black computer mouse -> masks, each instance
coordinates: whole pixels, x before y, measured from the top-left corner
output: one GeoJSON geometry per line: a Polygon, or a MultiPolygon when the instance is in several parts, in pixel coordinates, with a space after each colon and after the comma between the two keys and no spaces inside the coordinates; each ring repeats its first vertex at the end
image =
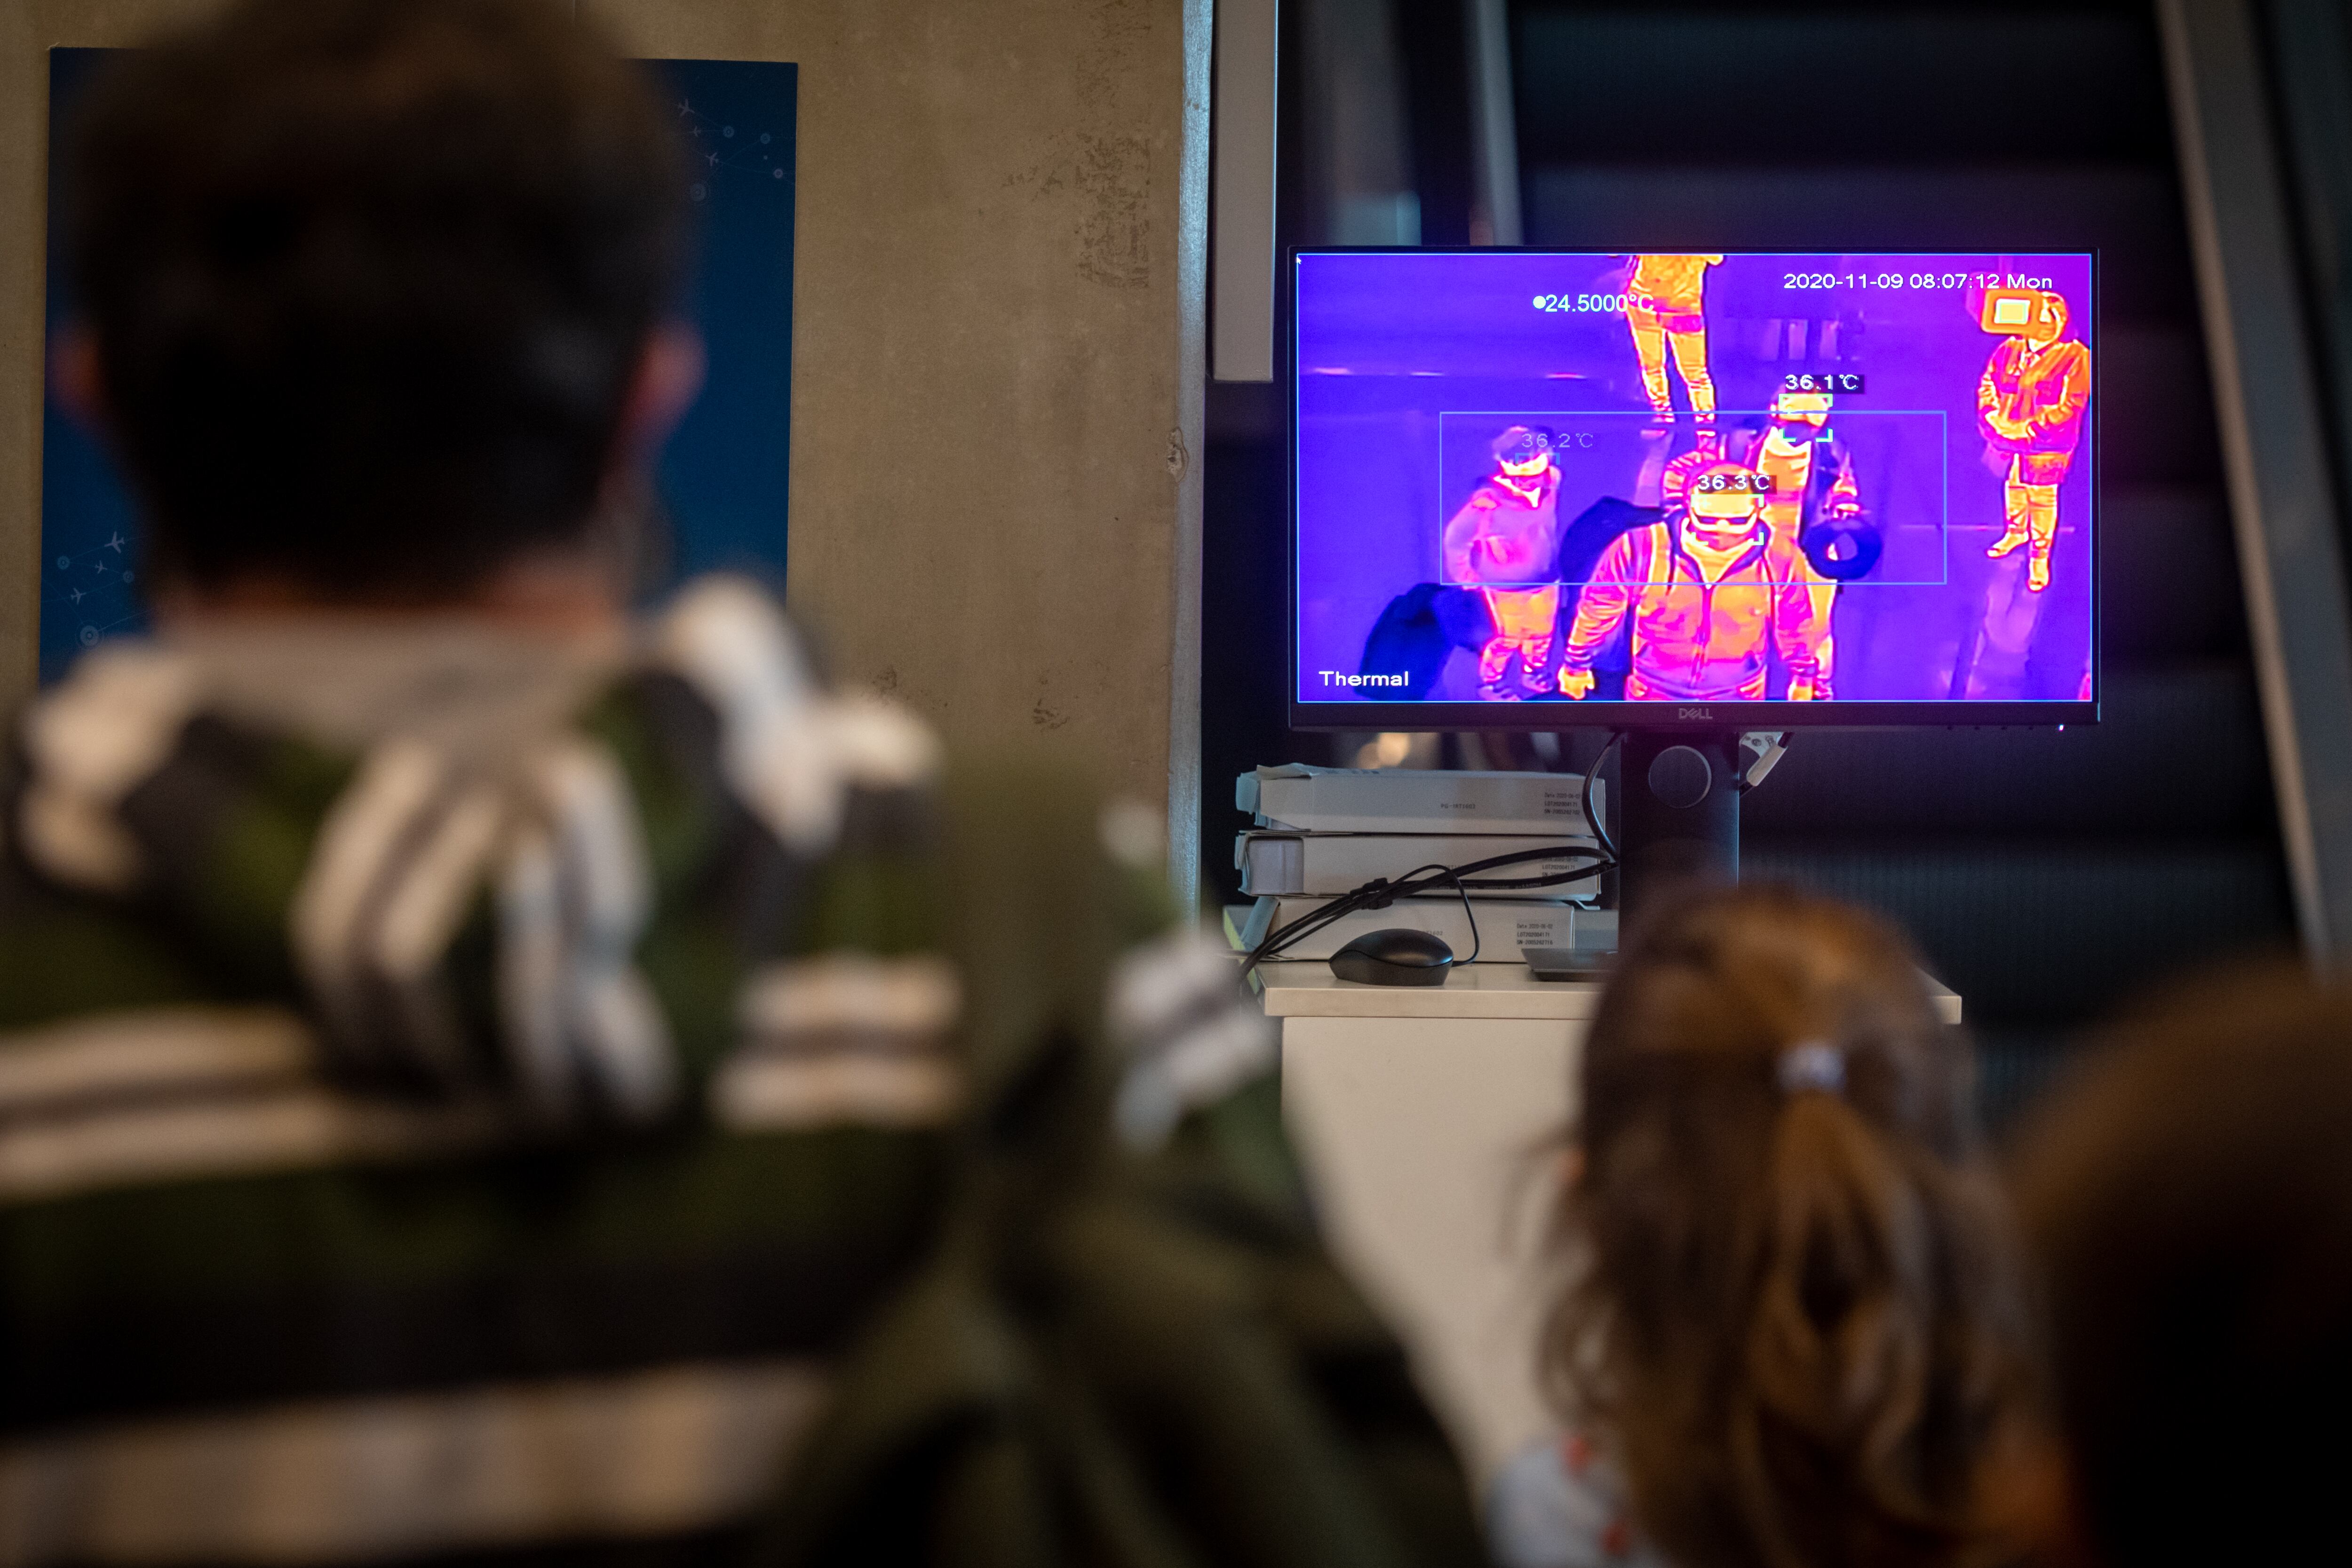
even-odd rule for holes
{"type": "Polygon", "coordinates": [[[1381,985],[1443,986],[1455,959],[1452,950],[1443,939],[1427,931],[1408,928],[1391,928],[1369,932],[1353,940],[1335,952],[1329,961],[1334,974],[1343,980],[1381,985]]]}

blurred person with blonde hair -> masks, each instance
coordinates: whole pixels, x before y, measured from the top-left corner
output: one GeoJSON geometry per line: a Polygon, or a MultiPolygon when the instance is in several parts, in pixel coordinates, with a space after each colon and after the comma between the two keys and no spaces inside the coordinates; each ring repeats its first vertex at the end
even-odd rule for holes
{"type": "Polygon", "coordinates": [[[1968,1043],[1938,1018],[1907,943],[1862,911],[1783,889],[1746,888],[1694,895],[1640,931],[1608,984],[1578,1067],[1577,1113],[1554,1234],[1565,1282],[1542,1338],[1542,1370],[1566,1434],[1523,1454],[1499,1478],[1488,1510],[1496,1552],[1505,1568],[1585,1568],[1635,1562],[1712,1568],[1937,1568],[1979,1561],[1996,1548],[1978,1497],[1979,1462],[2005,1430],[2020,1335],[1997,1194],[1973,1147],[1968,1043]]]}

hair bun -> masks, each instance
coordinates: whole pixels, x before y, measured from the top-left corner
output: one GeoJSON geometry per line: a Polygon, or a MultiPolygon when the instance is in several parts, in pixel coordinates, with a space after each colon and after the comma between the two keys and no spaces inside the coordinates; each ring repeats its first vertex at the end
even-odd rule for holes
{"type": "Polygon", "coordinates": [[[1842,1048],[1826,1041],[1813,1040],[1793,1045],[1781,1051],[1777,1063],[1777,1079],[1783,1093],[1792,1095],[1806,1092],[1842,1094],[1845,1082],[1845,1058],[1842,1048]]]}

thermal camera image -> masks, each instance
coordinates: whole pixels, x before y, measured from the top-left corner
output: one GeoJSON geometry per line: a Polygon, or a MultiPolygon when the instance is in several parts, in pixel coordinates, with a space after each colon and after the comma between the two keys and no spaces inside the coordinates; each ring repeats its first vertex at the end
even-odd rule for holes
{"type": "Polygon", "coordinates": [[[2081,702],[2093,695],[2092,259],[2089,256],[1496,253],[1308,252],[1297,258],[1297,700],[1303,702],[2081,702]]]}

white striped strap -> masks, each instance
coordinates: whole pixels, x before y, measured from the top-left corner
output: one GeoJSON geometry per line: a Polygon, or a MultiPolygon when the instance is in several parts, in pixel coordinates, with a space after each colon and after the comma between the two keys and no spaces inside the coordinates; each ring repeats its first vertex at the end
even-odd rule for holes
{"type": "Polygon", "coordinates": [[[775,1491],[824,1398],[824,1375],[808,1361],[760,1360],[673,1366],[610,1375],[290,1405],[78,1429],[0,1445],[0,1568],[47,1568],[52,1564],[338,1563],[561,1542],[641,1539],[709,1529],[746,1520],[775,1491]]]}
{"type": "Polygon", "coordinates": [[[505,1118],[480,1101],[430,1107],[351,1096],[320,1079],[317,1039],[304,1020],[282,1009],[177,1007],[97,1016],[0,1037],[0,1205],[37,1202],[109,1188],[365,1163],[430,1158],[486,1146],[506,1131],[505,1118]]]}
{"type": "Polygon", "coordinates": [[[58,689],[26,711],[20,729],[28,772],[14,826],[31,864],[64,885],[100,893],[122,893],[134,886],[145,868],[138,843],[115,815],[126,796],[166,763],[198,704],[199,688],[188,661],[148,643],[126,642],[101,647],[80,660],[58,689]]]}
{"type": "Polygon", "coordinates": [[[789,851],[804,856],[820,854],[835,841],[853,790],[908,788],[932,777],[940,763],[939,743],[928,729],[896,707],[874,700],[834,698],[819,689],[795,636],[772,597],[746,578],[714,575],[687,589],[656,627],[651,650],[656,662],[683,677],[717,712],[721,724],[720,769],[734,795],[789,851]]]}
{"type": "Polygon", "coordinates": [[[1276,1031],[1256,1006],[1243,998],[1232,951],[1189,929],[1178,930],[1124,956],[1112,973],[1108,1000],[1109,1033],[1129,1057],[1114,1109],[1118,1129],[1129,1144],[1143,1148],[1158,1146],[1187,1113],[1211,1104],[1274,1068],[1277,1058],[1276,1031]]]}
{"type": "Polygon", "coordinates": [[[667,1021],[634,960],[653,905],[651,873],[635,803],[619,764],[604,747],[566,735],[551,741],[512,774],[492,781],[470,775],[420,739],[393,739],[374,748],[328,815],[289,913],[291,945],[336,1048],[352,1068],[436,1082],[455,1092],[478,1091],[480,1072],[463,1037],[446,959],[467,916],[488,894],[499,915],[498,997],[509,1068],[528,1108],[543,1122],[571,1119],[591,1104],[630,1121],[654,1119],[675,1103],[677,1068],[667,1021]]]}
{"type": "Polygon", "coordinates": [[[772,963],[757,971],[741,992],[737,1011],[742,1043],[714,1077],[709,1101],[715,1120],[736,1131],[781,1131],[843,1123],[895,1126],[933,1125],[948,1119],[958,1105],[961,1082],[948,1048],[961,1009],[961,988],[951,965],[935,954],[882,957],[844,951],[772,963]]]}

